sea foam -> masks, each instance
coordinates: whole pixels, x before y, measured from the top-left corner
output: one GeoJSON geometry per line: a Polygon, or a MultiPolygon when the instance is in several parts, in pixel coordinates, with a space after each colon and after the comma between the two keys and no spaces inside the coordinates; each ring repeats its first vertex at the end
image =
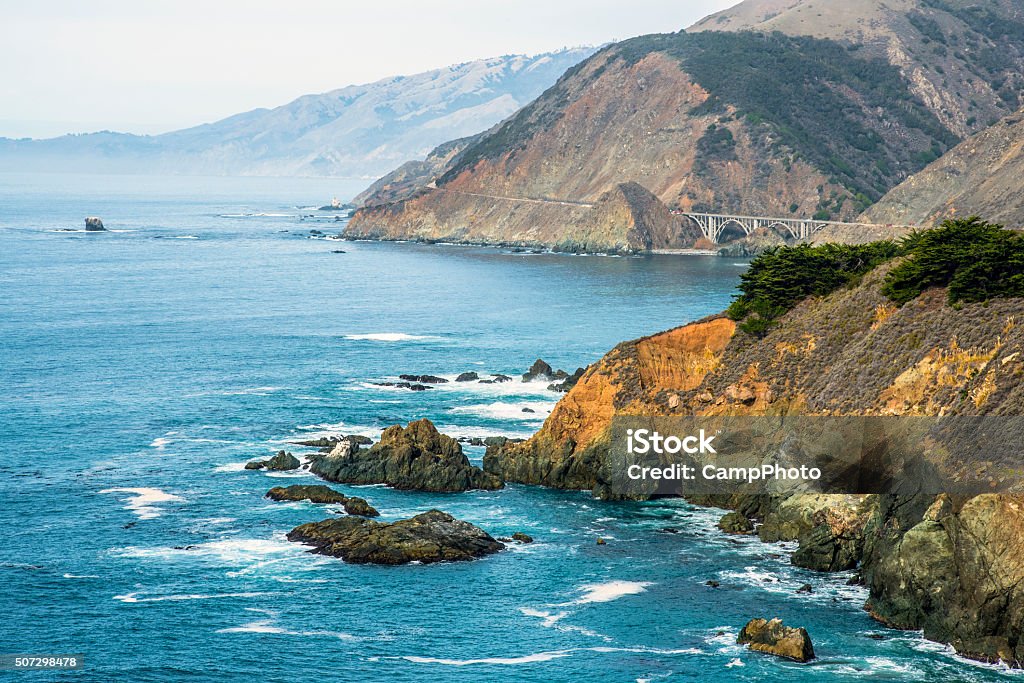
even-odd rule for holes
{"type": "Polygon", "coordinates": [[[181,497],[167,493],[155,488],[118,488],[103,489],[98,493],[127,493],[134,494],[127,499],[125,509],[131,510],[141,519],[152,519],[160,516],[161,510],[154,505],[167,502],[182,501],[181,497]]]}

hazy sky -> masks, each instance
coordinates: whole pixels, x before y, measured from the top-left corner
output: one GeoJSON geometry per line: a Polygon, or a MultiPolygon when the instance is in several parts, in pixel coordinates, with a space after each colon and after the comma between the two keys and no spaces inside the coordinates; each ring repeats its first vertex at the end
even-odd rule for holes
{"type": "Polygon", "coordinates": [[[502,54],[543,52],[566,46],[602,43],[646,33],[680,30],[707,14],[735,4],[738,0],[417,0],[343,2],[339,0],[0,0],[0,137],[39,137],[104,129],[146,133],[160,132],[210,121],[253,108],[275,106],[302,95],[502,54]]]}

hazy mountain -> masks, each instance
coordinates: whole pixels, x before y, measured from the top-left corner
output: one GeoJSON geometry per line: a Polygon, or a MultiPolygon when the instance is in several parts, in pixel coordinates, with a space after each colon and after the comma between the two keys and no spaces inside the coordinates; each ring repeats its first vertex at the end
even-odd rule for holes
{"type": "Polygon", "coordinates": [[[481,132],[517,111],[555,82],[564,71],[594,52],[593,48],[577,48],[533,56],[511,55],[474,61],[409,76],[397,76],[366,85],[351,86],[321,94],[303,96],[283,106],[246,112],[208,124],[152,137],[108,132],[35,140],[0,139],[0,168],[55,170],[75,169],[120,172],[154,172],[237,175],[379,175],[408,160],[423,157],[441,142],[481,132]]]}

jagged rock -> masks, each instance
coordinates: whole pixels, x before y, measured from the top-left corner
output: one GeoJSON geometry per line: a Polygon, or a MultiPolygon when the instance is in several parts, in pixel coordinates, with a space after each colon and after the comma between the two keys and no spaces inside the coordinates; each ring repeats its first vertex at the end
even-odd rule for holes
{"type": "Polygon", "coordinates": [[[806,662],[815,658],[813,647],[810,637],[804,628],[792,628],[784,626],[780,619],[774,619],[770,621],[763,619],[753,619],[744,626],[737,639],[737,644],[747,644],[750,649],[771,654],[800,662],[806,662]]]}
{"type": "Polygon", "coordinates": [[[280,449],[277,454],[272,457],[264,463],[267,470],[284,471],[298,469],[301,463],[298,459],[290,453],[280,449]]]}
{"type": "Polygon", "coordinates": [[[329,455],[313,457],[311,471],[329,481],[354,484],[384,484],[398,489],[449,492],[479,489],[493,490],[503,487],[501,479],[470,464],[457,441],[439,432],[429,420],[424,419],[410,423],[405,429],[400,425],[394,425],[383,432],[379,442],[366,451],[353,443],[344,439],[329,455]]]}
{"type": "Polygon", "coordinates": [[[362,435],[347,435],[343,438],[357,445],[371,445],[373,442],[372,438],[362,435]]]}
{"type": "Polygon", "coordinates": [[[323,485],[294,485],[286,487],[274,487],[267,492],[266,497],[276,501],[295,501],[308,500],[313,503],[336,504],[341,504],[345,510],[347,514],[371,517],[379,516],[379,512],[364,499],[359,497],[350,497],[323,485]]]}
{"type": "Polygon", "coordinates": [[[809,594],[813,592],[813,587],[809,584],[805,583],[800,586],[795,592],[800,593],[809,594]]]}
{"type": "Polygon", "coordinates": [[[98,232],[107,231],[102,221],[99,217],[87,217],[85,220],[85,230],[88,232],[98,232]]]}
{"type": "Polygon", "coordinates": [[[727,533],[736,534],[747,534],[753,531],[754,527],[753,523],[747,517],[740,513],[734,511],[726,514],[718,521],[718,527],[727,533]]]}
{"type": "Polygon", "coordinates": [[[512,381],[512,377],[502,374],[493,374],[493,383],[504,383],[512,381]]]}
{"type": "Polygon", "coordinates": [[[409,382],[427,384],[437,384],[448,383],[449,380],[437,376],[429,375],[423,375],[404,374],[399,375],[399,379],[409,382]]]}
{"type": "Polygon", "coordinates": [[[475,381],[479,380],[479,375],[475,372],[466,372],[459,374],[456,378],[455,382],[468,382],[475,381]]]}
{"type": "Polygon", "coordinates": [[[391,523],[382,523],[354,517],[335,518],[301,525],[287,534],[289,540],[314,546],[313,552],[339,557],[347,562],[395,565],[417,562],[425,564],[444,561],[463,561],[482,557],[502,550],[504,545],[479,528],[438,510],[431,510],[411,518],[391,523]]]}
{"type": "Polygon", "coordinates": [[[527,372],[522,375],[522,381],[527,382],[542,379],[552,379],[553,369],[549,364],[539,358],[529,369],[527,372]]]}
{"type": "Polygon", "coordinates": [[[520,543],[527,544],[532,543],[534,539],[530,536],[522,532],[514,532],[511,538],[515,541],[520,543]]]}
{"type": "Polygon", "coordinates": [[[587,368],[579,368],[571,375],[566,376],[563,381],[550,384],[547,388],[552,391],[564,393],[568,391],[577,384],[579,380],[585,372],[587,368]]]}

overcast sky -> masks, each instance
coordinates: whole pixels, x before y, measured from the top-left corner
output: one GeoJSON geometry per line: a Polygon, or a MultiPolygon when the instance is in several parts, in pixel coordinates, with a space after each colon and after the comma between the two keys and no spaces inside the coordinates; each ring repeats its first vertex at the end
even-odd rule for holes
{"type": "Polygon", "coordinates": [[[738,0],[383,0],[356,2],[333,0],[0,0],[0,137],[40,137],[105,129],[144,133],[162,132],[214,120],[246,110],[283,104],[298,96],[500,54],[544,52],[566,46],[593,45],[646,33],[677,31],[710,13],[735,4],[738,0]]]}

